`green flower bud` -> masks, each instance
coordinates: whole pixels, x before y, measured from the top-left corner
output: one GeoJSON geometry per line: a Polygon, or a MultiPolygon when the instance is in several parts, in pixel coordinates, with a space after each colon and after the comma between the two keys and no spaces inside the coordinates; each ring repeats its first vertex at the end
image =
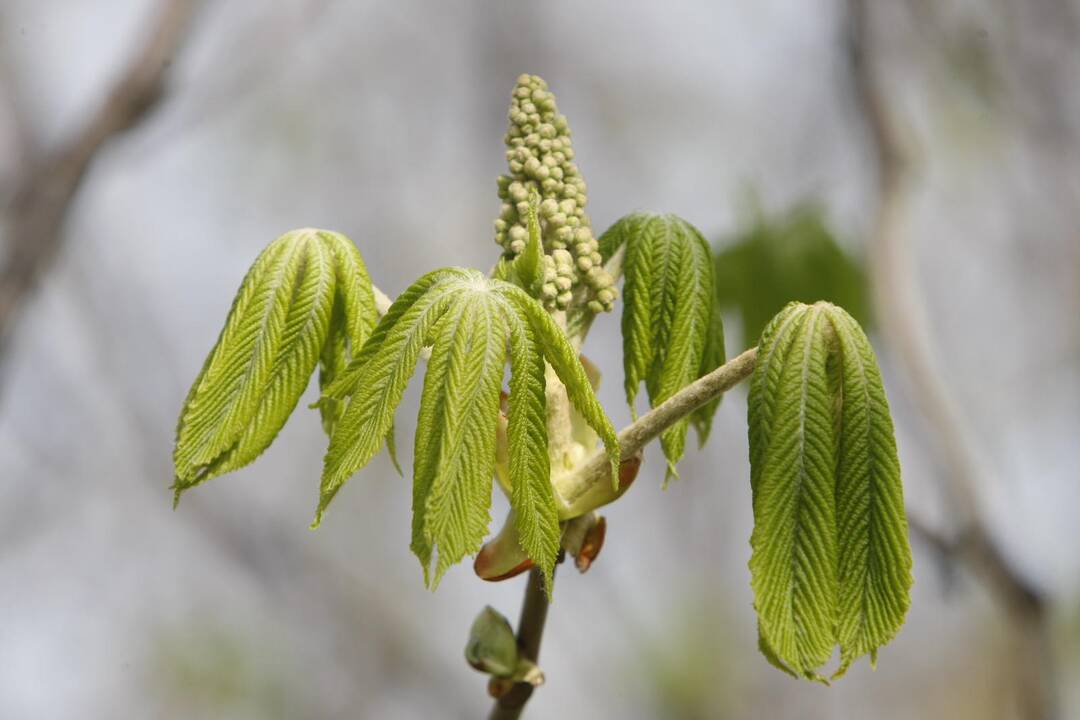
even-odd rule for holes
{"type": "Polygon", "coordinates": [[[587,201],[586,185],[574,160],[570,129],[565,116],[559,113],[555,97],[541,78],[526,74],[517,79],[508,113],[509,125],[505,136],[509,174],[498,179],[499,196],[505,201],[495,228],[496,239],[510,258],[523,251],[527,240],[528,194],[532,188],[540,193],[539,218],[545,259],[541,292],[546,304],[564,307],[571,302],[575,288],[584,281],[588,289],[586,301],[608,310],[614,298],[611,292],[599,294],[612,286],[611,277],[601,268],[601,259],[585,208],[587,201]]]}

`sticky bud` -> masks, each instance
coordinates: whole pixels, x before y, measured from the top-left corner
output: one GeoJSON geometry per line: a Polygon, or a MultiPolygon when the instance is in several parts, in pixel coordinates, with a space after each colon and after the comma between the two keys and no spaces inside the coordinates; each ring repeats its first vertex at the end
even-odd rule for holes
{"type": "Polygon", "coordinates": [[[581,574],[586,572],[598,555],[603,545],[606,532],[606,519],[595,512],[591,512],[571,520],[567,523],[562,540],[562,546],[575,560],[575,565],[581,574]]]}
{"type": "Polygon", "coordinates": [[[465,650],[465,657],[470,666],[477,670],[498,677],[511,677],[516,673],[519,663],[517,642],[511,625],[505,617],[490,606],[485,606],[472,624],[465,650]]]}
{"type": "Polygon", "coordinates": [[[505,580],[516,576],[533,567],[533,562],[521,548],[513,510],[507,516],[504,526],[496,536],[483,545],[474,562],[474,573],[483,580],[494,582],[505,580]]]}

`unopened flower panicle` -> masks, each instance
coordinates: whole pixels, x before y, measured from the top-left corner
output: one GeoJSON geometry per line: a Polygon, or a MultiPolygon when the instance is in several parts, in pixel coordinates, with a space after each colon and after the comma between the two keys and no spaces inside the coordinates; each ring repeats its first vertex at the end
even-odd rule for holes
{"type": "Polygon", "coordinates": [[[538,210],[545,253],[541,299],[548,307],[567,308],[577,287],[584,285],[589,308],[594,312],[611,311],[616,295],[613,278],[602,266],[602,259],[585,210],[587,201],[586,186],[576,165],[566,118],[558,112],[554,96],[539,76],[521,75],[515,87],[509,112],[509,128],[505,137],[509,174],[498,178],[498,193],[503,202],[500,216],[495,222],[495,239],[504,249],[504,256],[511,260],[524,250],[528,236],[527,219],[529,193],[532,188],[539,193],[541,200],[538,210]]]}

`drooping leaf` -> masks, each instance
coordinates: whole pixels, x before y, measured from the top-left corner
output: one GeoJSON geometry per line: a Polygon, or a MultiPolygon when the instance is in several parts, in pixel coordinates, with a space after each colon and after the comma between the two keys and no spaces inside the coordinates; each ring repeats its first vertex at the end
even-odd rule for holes
{"type": "Polygon", "coordinates": [[[546,420],[545,371],[542,351],[531,326],[514,313],[507,313],[507,320],[510,330],[510,360],[511,370],[507,433],[509,453],[509,474],[512,479],[510,498],[521,547],[543,572],[546,589],[550,598],[553,571],[560,545],[560,529],[557,508],[550,476],[546,420]]]}
{"type": "MultiPolygon", "coordinates": [[[[333,256],[336,276],[336,294],[327,337],[320,360],[319,386],[322,393],[343,372],[354,355],[358,353],[377,322],[378,316],[371,280],[359,251],[349,239],[338,233],[319,230],[319,236],[333,256]]],[[[325,430],[330,435],[344,408],[343,403],[333,399],[318,405],[325,430]]]]}
{"type": "MultiPolygon", "coordinates": [[[[718,305],[714,304],[712,317],[703,355],[699,377],[706,375],[726,363],[725,342],[721,311],[718,305]]],[[[722,400],[721,396],[710,401],[693,412],[690,418],[690,422],[694,427],[698,437],[699,448],[704,447],[710,433],[714,416],[722,400]]]]}
{"type": "MultiPolygon", "coordinates": [[[[346,330],[345,312],[343,299],[339,295],[334,299],[328,331],[328,335],[320,355],[318,377],[320,393],[323,394],[336,378],[344,372],[350,361],[348,336],[346,330]]],[[[344,404],[340,399],[328,397],[315,404],[318,408],[324,430],[328,436],[332,435],[333,429],[344,410],[344,404]]]]}
{"type": "Polygon", "coordinates": [[[419,560],[424,572],[425,584],[430,585],[430,566],[434,549],[425,525],[427,505],[426,501],[437,473],[443,439],[447,427],[442,421],[447,396],[444,391],[451,362],[455,338],[459,337],[462,320],[466,318],[465,307],[460,304],[446,313],[432,331],[433,349],[427,364],[414,441],[414,477],[412,495],[412,539],[410,548],[419,560]]]}
{"type": "MultiPolygon", "coordinates": [[[[414,505],[414,521],[423,537],[424,544],[419,555],[422,565],[433,547],[438,554],[432,587],[436,586],[445,571],[464,557],[479,550],[488,527],[495,459],[495,431],[499,410],[499,397],[506,355],[506,337],[505,322],[495,303],[484,294],[478,293],[468,301],[455,304],[442,319],[434,347],[448,353],[443,380],[438,387],[425,382],[424,398],[430,405],[433,393],[439,410],[434,419],[441,427],[435,451],[435,462],[426,461],[424,467],[430,477],[415,476],[414,500],[422,500],[422,506],[414,505]]],[[[428,428],[418,428],[418,442],[428,428]]]]}
{"type": "Polygon", "coordinates": [[[764,640],[780,659],[798,672],[809,676],[829,659],[835,644],[837,581],[837,555],[835,487],[836,445],[832,409],[833,397],[826,370],[828,354],[824,328],[828,321],[822,309],[812,308],[800,313],[787,358],[779,372],[778,401],[772,417],[770,441],[762,453],[763,465],[759,474],[750,566],[757,611],[764,640]]]}
{"type": "Polygon", "coordinates": [[[766,452],[772,435],[774,415],[778,405],[781,375],[794,339],[807,307],[797,303],[791,303],[777,314],[762,333],[758,346],[757,357],[748,395],[748,433],[751,475],[751,487],[756,509],[757,495],[766,452]]]}
{"type": "Polygon", "coordinates": [[[910,603],[911,559],[899,463],[888,402],[872,348],[859,325],[843,310],[832,305],[827,311],[835,330],[842,371],[843,402],[836,496],[838,525],[840,594],[837,638],[841,647],[841,666],[835,676],[840,676],[856,658],[868,653],[874,663],[877,649],[892,640],[902,625],[910,603]]]}
{"type": "Polygon", "coordinates": [[[456,270],[443,270],[424,276],[393,303],[363,347],[358,357],[328,391],[353,387],[353,394],[332,436],[324,462],[319,504],[313,526],[318,526],[326,507],[349,477],[377,453],[393,424],[394,414],[432,328],[451,304],[453,297],[466,289],[462,278],[467,276],[456,270]]]}
{"type": "Polygon", "coordinates": [[[763,655],[778,668],[816,680],[837,643],[841,649],[841,666],[832,677],[838,677],[861,655],[870,653],[872,662],[877,650],[897,633],[909,603],[911,559],[893,429],[881,377],[868,341],[857,323],[839,307],[821,301],[812,306],[791,302],[769,323],[762,335],[748,399],[748,419],[754,518],[750,566],[763,655]]]}
{"type": "MultiPolygon", "coordinates": [[[[620,219],[600,239],[601,253],[608,259],[625,245],[624,274],[624,304],[622,322],[626,397],[633,413],[639,386],[644,381],[651,407],[655,407],[723,360],[723,323],[715,311],[713,262],[707,242],[694,227],[676,216],[636,213],[620,219]]],[[[684,453],[687,429],[691,419],[686,417],[661,435],[661,445],[668,462],[668,477],[676,475],[675,466],[684,453]]],[[[712,403],[695,415],[700,439],[704,439],[716,405],[712,403]]]]}
{"type": "Polygon", "coordinates": [[[190,391],[178,421],[176,445],[174,453],[176,500],[184,490],[211,478],[249,464],[269,446],[293,410],[318,363],[330,325],[337,282],[334,257],[318,230],[305,229],[287,233],[270,244],[258,257],[242,284],[221,334],[190,391]]]}
{"type": "Polygon", "coordinates": [[[550,577],[559,548],[558,513],[549,477],[544,379],[545,358],[566,385],[573,404],[608,444],[609,455],[619,456],[614,430],[594,395],[587,376],[567,339],[541,305],[518,286],[489,278],[473,270],[449,269],[429,274],[410,287],[390,308],[336,387],[346,396],[351,392],[343,417],[335,429],[325,463],[317,521],[343,483],[376,453],[415,366],[422,346],[432,346],[418,416],[414,470],[412,547],[433,586],[449,566],[478,549],[487,531],[499,425],[500,389],[508,351],[512,370],[507,434],[510,495],[523,550],[550,577]],[[436,554],[434,578],[429,573],[436,554]]]}
{"type": "Polygon", "coordinates": [[[323,393],[321,404],[326,398],[345,399],[352,394],[367,361],[373,357],[381,348],[390,330],[396,326],[403,315],[434,285],[447,279],[448,274],[456,273],[456,269],[440,269],[426,274],[417,280],[396,298],[363,345],[344,371],[330,383],[323,393]]]}
{"type": "Polygon", "coordinates": [[[515,286],[504,285],[498,290],[509,299],[531,326],[547,361],[565,386],[570,402],[588,425],[596,431],[603,443],[610,462],[613,486],[618,487],[619,450],[618,441],[614,428],[596,397],[588,376],[578,356],[566,335],[539,303],[515,286]]]}

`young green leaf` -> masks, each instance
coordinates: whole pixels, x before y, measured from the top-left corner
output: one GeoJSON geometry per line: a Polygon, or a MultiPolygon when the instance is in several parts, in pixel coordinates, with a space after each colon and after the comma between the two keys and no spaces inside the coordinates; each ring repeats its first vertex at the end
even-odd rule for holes
{"type": "Polygon", "coordinates": [[[510,360],[511,370],[507,433],[509,454],[509,474],[512,481],[510,497],[521,547],[543,572],[546,590],[550,598],[553,572],[560,545],[560,529],[557,508],[550,476],[546,420],[545,373],[543,355],[532,327],[513,312],[506,314],[510,332],[510,360]]]}
{"type": "Polygon", "coordinates": [[[187,397],[179,419],[174,455],[176,500],[187,489],[216,476],[248,465],[269,446],[298,402],[323,351],[331,319],[337,284],[336,259],[320,231],[306,229],[288,232],[269,245],[257,259],[241,285],[225,325],[187,397]]]}
{"type": "Polygon", "coordinates": [[[379,323],[355,360],[329,391],[344,391],[351,385],[354,391],[344,412],[334,431],[325,457],[319,503],[313,527],[318,525],[326,508],[341,487],[356,470],[367,464],[380,448],[393,423],[395,410],[418,361],[421,349],[429,342],[429,333],[457,295],[465,291],[467,274],[451,269],[432,273],[421,278],[396,301],[379,323]]]}
{"type": "Polygon", "coordinates": [[[498,290],[511,301],[517,310],[531,326],[547,361],[565,386],[570,402],[588,425],[596,431],[604,445],[611,467],[613,485],[617,488],[618,484],[619,450],[618,441],[614,428],[596,397],[588,376],[578,356],[566,335],[539,303],[515,286],[505,285],[498,290]]]}
{"type": "Polygon", "coordinates": [[[782,370],[785,366],[797,330],[807,307],[799,303],[791,303],[775,316],[762,333],[758,346],[757,358],[748,393],[748,436],[751,474],[750,478],[752,494],[756,512],[757,495],[766,452],[772,435],[774,415],[776,411],[782,370]]]}
{"type": "MultiPolygon", "coordinates": [[[[640,383],[645,383],[651,406],[655,407],[723,361],[723,326],[715,307],[713,262],[707,243],[695,227],[675,216],[634,213],[619,220],[600,239],[601,254],[607,259],[625,245],[624,274],[624,305],[622,321],[626,397],[633,413],[640,383]]],[[[690,417],[677,423],[661,435],[661,445],[668,462],[668,477],[676,476],[676,463],[683,456],[690,417]]],[[[706,436],[716,404],[710,404],[695,416],[700,440],[706,436]]]]}
{"type": "Polygon", "coordinates": [[[416,436],[413,499],[412,548],[424,569],[426,581],[435,586],[447,568],[478,548],[487,530],[496,452],[500,389],[508,350],[511,364],[511,390],[509,398],[508,453],[510,496],[523,550],[550,579],[559,548],[558,512],[549,477],[544,379],[545,357],[566,385],[574,405],[607,443],[609,454],[618,459],[615,432],[595,397],[584,369],[563,333],[539,303],[518,286],[470,270],[448,269],[429,274],[410,287],[382,319],[336,389],[351,396],[341,421],[336,426],[324,464],[322,487],[316,523],[342,484],[377,452],[423,346],[432,347],[421,399],[416,436]],[[437,552],[434,577],[430,575],[432,560],[437,552]]]}
{"type": "Polygon", "coordinates": [[[434,348],[446,355],[438,385],[426,378],[423,396],[424,404],[437,406],[437,411],[427,410],[440,428],[434,443],[424,428],[418,428],[417,443],[427,442],[435,446],[432,450],[417,449],[427,455],[423,467],[425,476],[417,472],[414,478],[414,542],[418,531],[423,540],[414,547],[428,577],[431,549],[437,550],[438,555],[432,587],[436,587],[444,571],[467,555],[479,550],[488,527],[495,459],[495,431],[499,410],[499,398],[506,354],[505,322],[496,304],[487,294],[475,293],[466,301],[454,304],[438,324],[434,348]]]}
{"type": "Polygon", "coordinates": [[[390,330],[395,327],[403,315],[434,285],[447,279],[449,274],[456,273],[457,269],[441,269],[426,274],[417,280],[394,301],[377,324],[370,335],[342,373],[333,379],[324,390],[319,405],[325,402],[327,398],[342,400],[352,395],[366,363],[370,359],[380,350],[390,330]]]}
{"type": "Polygon", "coordinates": [[[838,677],[861,655],[869,653],[873,662],[877,649],[897,633],[909,603],[911,559],[893,430],[879,370],[868,341],[856,322],[840,308],[821,301],[812,306],[791,302],[768,325],[762,335],[748,401],[748,418],[754,517],[750,566],[763,655],[778,668],[813,679],[824,680],[817,672],[839,643],[842,663],[833,677],[838,677]]]}
{"type": "Polygon", "coordinates": [[[525,245],[525,249],[513,260],[512,269],[522,287],[528,292],[535,297],[542,281],[542,265],[543,249],[539,221],[537,216],[539,201],[539,196],[535,189],[529,194],[527,220],[528,238],[525,245]]]}
{"type": "Polygon", "coordinates": [[[835,643],[837,580],[837,549],[834,489],[836,460],[836,442],[832,412],[833,396],[826,371],[828,352],[824,330],[827,320],[822,309],[812,308],[800,314],[787,358],[778,376],[777,405],[772,418],[771,441],[764,451],[751,542],[753,553],[750,564],[755,601],[764,640],[778,657],[799,673],[813,677],[813,670],[828,661],[835,643]]]}
{"type": "MultiPolygon", "coordinates": [[[[714,302],[712,317],[703,355],[699,377],[706,375],[726,363],[725,340],[721,312],[719,306],[714,302]]],[[[699,448],[704,447],[710,433],[713,419],[722,399],[721,396],[710,401],[693,412],[690,418],[690,422],[694,427],[698,437],[699,448]]]]}
{"type": "Polygon", "coordinates": [[[888,403],[874,353],[864,333],[852,317],[839,307],[829,305],[827,311],[834,328],[841,362],[843,403],[836,496],[838,525],[840,594],[837,638],[841,647],[841,666],[835,676],[842,675],[854,660],[867,653],[874,664],[877,649],[890,641],[900,629],[910,603],[911,559],[899,464],[888,403]]]}
{"type": "MultiPolygon", "coordinates": [[[[344,371],[352,357],[358,353],[377,322],[378,316],[371,279],[359,251],[349,239],[339,233],[320,231],[319,236],[334,258],[337,290],[327,337],[320,359],[319,385],[321,393],[344,371]]],[[[329,436],[345,407],[340,401],[331,400],[318,406],[325,430],[329,436]]]]}

